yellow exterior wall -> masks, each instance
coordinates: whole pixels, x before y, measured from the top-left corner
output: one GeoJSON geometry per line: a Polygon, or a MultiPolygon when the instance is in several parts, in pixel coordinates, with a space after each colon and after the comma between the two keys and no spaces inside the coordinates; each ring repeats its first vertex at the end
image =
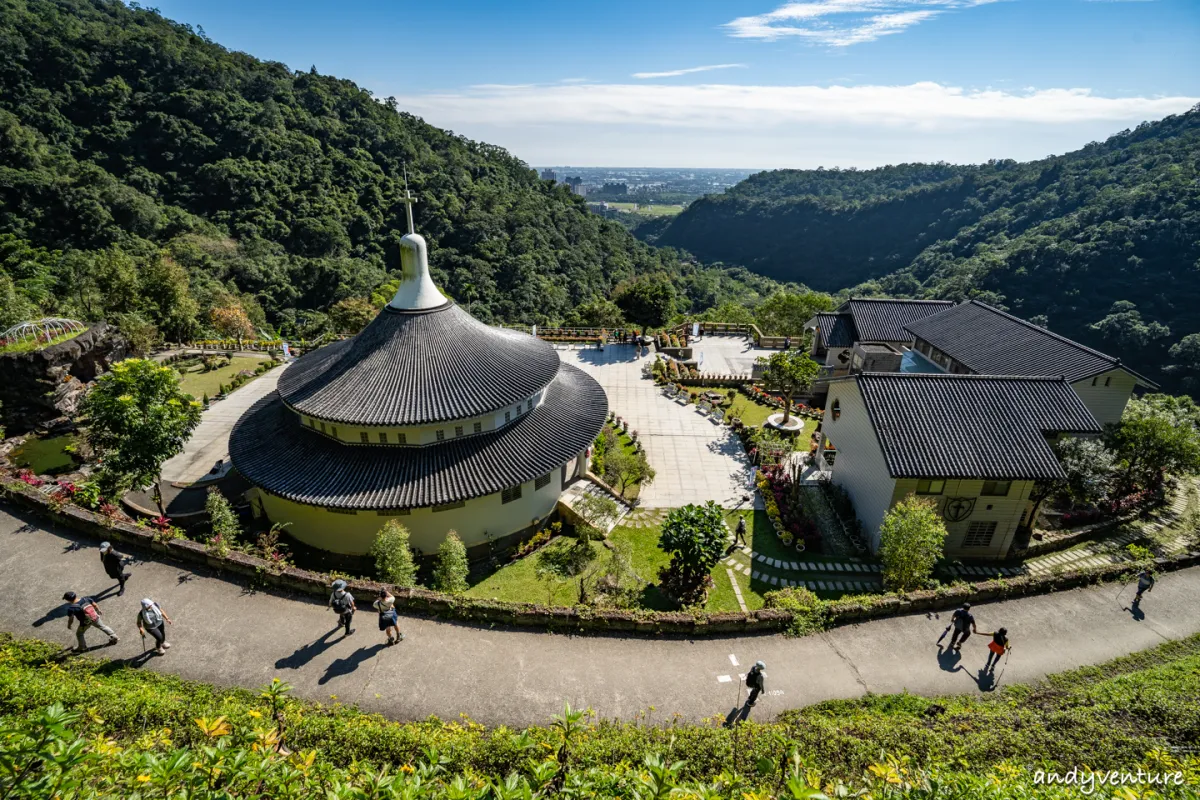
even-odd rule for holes
{"type": "MultiPolygon", "coordinates": [[[[925,499],[934,500],[940,513],[950,498],[975,498],[975,506],[967,519],[957,522],[945,521],[948,532],[945,550],[948,557],[956,558],[1004,559],[1007,555],[1017,529],[1029,506],[1029,498],[1033,485],[1033,481],[1013,481],[1006,497],[981,497],[983,480],[947,479],[942,495],[924,495],[925,499]],[[962,546],[971,522],[998,522],[990,547],[984,548],[962,546]]],[[[893,504],[916,492],[917,479],[900,479],[895,482],[895,490],[892,500],[893,504]]]]}
{"type": "Polygon", "coordinates": [[[1102,426],[1119,422],[1126,405],[1134,390],[1137,380],[1125,370],[1115,369],[1097,376],[1072,383],[1072,388],[1102,426]]]}
{"type": "Polygon", "coordinates": [[[449,530],[456,530],[467,547],[487,543],[489,537],[498,539],[526,528],[536,520],[544,520],[554,509],[562,490],[562,468],[554,468],[548,485],[535,491],[533,481],[522,484],[522,498],[504,504],[500,493],[469,500],[462,507],[436,512],[429,508],[414,508],[408,515],[382,514],[375,511],[358,511],[352,514],[338,513],[318,507],[297,503],[254,488],[252,502],[260,504],[270,522],[290,522],[287,532],[305,544],[337,553],[359,555],[369,552],[377,533],[391,519],[397,519],[410,530],[412,545],[426,554],[434,554],[449,530]]]}

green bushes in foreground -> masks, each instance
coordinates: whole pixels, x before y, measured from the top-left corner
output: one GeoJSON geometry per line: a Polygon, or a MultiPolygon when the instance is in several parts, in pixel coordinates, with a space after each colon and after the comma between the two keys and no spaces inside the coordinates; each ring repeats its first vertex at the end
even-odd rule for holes
{"type": "Polygon", "coordinates": [[[835,797],[850,791],[869,791],[874,798],[1079,797],[1080,786],[1036,786],[1036,769],[1067,774],[1074,768],[1179,774],[1184,786],[1095,787],[1094,798],[1195,797],[1200,781],[1200,759],[1174,750],[1200,742],[1200,635],[1095,667],[1063,674],[1035,685],[1010,687],[993,695],[930,699],[902,694],[832,702],[785,713],[775,723],[739,725],[735,735],[713,720],[705,724],[642,725],[595,720],[587,713],[568,712],[546,727],[489,729],[472,721],[395,723],[341,704],[319,704],[292,699],[278,682],[261,693],[222,689],[107,662],[61,657],[61,650],[41,642],[0,639],[0,796],[20,797],[294,797],[527,798],[556,795],[644,798],[665,796],[746,798],[803,797],[814,786],[835,797]]]}

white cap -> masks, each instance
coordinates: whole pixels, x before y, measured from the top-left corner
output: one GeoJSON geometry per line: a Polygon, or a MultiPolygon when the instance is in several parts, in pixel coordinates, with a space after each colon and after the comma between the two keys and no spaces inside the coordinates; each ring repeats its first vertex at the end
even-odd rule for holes
{"type": "Polygon", "coordinates": [[[401,238],[400,247],[402,275],[400,284],[388,307],[399,310],[422,310],[435,308],[443,305],[448,301],[433,282],[429,273],[427,247],[424,238],[418,234],[410,233],[401,238]]]}
{"type": "Polygon", "coordinates": [[[757,661],[755,665],[758,669],[763,670],[766,666],[764,662],[760,660],[758,661],[757,661]]]}
{"type": "Polygon", "coordinates": [[[101,543],[100,548],[102,552],[111,548],[111,544],[106,541],[101,543]]]}
{"type": "Polygon", "coordinates": [[[150,608],[154,605],[153,601],[149,598],[142,598],[141,603],[142,607],[146,608],[150,608]]]}

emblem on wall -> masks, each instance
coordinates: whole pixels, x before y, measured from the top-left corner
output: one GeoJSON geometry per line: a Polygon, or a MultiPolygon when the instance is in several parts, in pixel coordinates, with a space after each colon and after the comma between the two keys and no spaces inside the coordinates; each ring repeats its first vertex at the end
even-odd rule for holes
{"type": "Polygon", "coordinates": [[[957,498],[949,498],[946,503],[943,510],[943,515],[946,520],[950,522],[957,522],[965,520],[972,514],[977,498],[959,497],[957,498]]]}

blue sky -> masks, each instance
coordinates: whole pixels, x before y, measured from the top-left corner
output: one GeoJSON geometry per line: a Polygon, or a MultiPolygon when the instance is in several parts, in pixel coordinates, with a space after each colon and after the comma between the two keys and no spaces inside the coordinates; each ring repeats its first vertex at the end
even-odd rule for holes
{"type": "Polygon", "coordinates": [[[332,3],[306,0],[160,0],[155,4],[167,17],[201,26],[212,39],[232,49],[353,80],[381,97],[396,96],[402,107],[439,126],[507,148],[533,165],[744,167],[872,166],[909,160],[975,162],[995,157],[1026,159],[1064,152],[1143,121],[1183,111],[1200,101],[1200,3],[1195,0],[833,0],[716,2],[707,0],[509,2],[453,0],[332,3]]]}

